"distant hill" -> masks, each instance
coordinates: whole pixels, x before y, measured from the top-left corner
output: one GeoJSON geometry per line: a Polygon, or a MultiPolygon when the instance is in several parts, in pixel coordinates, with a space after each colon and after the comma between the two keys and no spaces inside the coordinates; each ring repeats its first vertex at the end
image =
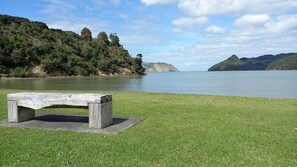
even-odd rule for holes
{"type": "Polygon", "coordinates": [[[45,23],[32,21],[25,18],[4,15],[0,15],[0,76],[13,77],[57,76],[75,76],[80,75],[84,76],[99,75],[140,75],[144,74],[145,70],[142,66],[142,55],[138,54],[135,58],[131,57],[128,51],[120,44],[120,40],[116,33],[112,33],[108,36],[105,32],[100,32],[96,38],[92,38],[92,33],[87,27],[83,28],[80,35],[70,31],[63,31],[59,29],[50,29],[45,23]]]}
{"type": "Polygon", "coordinates": [[[254,58],[240,58],[240,59],[235,55],[233,55],[227,59],[219,63],[214,65],[207,70],[210,71],[235,71],[256,70],[297,70],[297,53],[281,53],[283,54],[271,55],[265,55],[254,58]]]}
{"type": "Polygon", "coordinates": [[[170,64],[160,62],[156,63],[154,63],[144,62],[143,65],[146,70],[146,72],[178,72],[179,70],[177,68],[170,64]]]}

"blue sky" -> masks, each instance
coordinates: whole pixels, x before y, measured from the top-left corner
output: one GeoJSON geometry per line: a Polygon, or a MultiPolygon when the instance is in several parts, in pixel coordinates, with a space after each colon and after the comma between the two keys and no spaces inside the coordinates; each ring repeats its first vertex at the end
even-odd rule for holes
{"type": "Polygon", "coordinates": [[[33,21],[39,21],[44,22],[51,28],[56,28],[73,31],[79,34],[83,27],[88,27],[92,32],[94,38],[99,32],[104,31],[107,33],[117,33],[120,38],[121,43],[133,56],[142,52],[144,61],[151,62],[166,62],[174,65],[182,71],[204,71],[214,64],[223,60],[234,54],[240,57],[253,57],[265,54],[274,54],[290,52],[297,52],[297,0],[259,0],[255,1],[249,0],[83,0],[25,0],[0,0],[0,13],[28,18],[33,21]]]}

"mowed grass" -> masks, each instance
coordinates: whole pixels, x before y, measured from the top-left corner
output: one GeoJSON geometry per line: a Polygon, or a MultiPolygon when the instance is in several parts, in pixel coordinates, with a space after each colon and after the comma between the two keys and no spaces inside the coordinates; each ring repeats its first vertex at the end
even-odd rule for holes
{"type": "MultiPolygon", "coordinates": [[[[288,166],[297,166],[297,117],[297,100],[232,97],[151,93],[118,91],[98,91],[92,93],[113,93],[113,114],[119,116],[144,117],[144,121],[118,135],[111,135],[84,133],[65,131],[52,131],[46,130],[0,127],[0,166],[288,166]]],[[[0,90],[0,120],[7,119],[7,106],[6,97],[8,93],[19,92],[15,90],[0,90]]],[[[87,110],[75,109],[55,109],[55,112],[60,112],[82,114],[87,114],[87,110]]],[[[81,93],[90,93],[90,91],[81,91],[81,93]]],[[[76,93],[78,91],[67,91],[76,93]]]]}

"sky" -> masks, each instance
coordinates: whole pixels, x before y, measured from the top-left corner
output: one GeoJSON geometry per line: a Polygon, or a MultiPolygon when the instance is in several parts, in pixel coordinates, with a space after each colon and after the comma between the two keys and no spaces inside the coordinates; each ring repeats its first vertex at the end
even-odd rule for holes
{"type": "Polygon", "coordinates": [[[115,33],[119,36],[120,42],[129,52],[133,57],[140,53],[143,55],[143,60],[147,62],[164,62],[172,64],[182,71],[205,71],[213,65],[235,54],[239,57],[255,57],[266,54],[273,54],[293,52],[297,52],[297,0],[83,0],[0,0],[0,14],[5,14],[27,18],[33,21],[40,21],[45,23],[51,28],[55,28],[69,31],[73,31],[79,34],[84,27],[88,27],[91,31],[94,39],[98,33],[103,31],[108,34],[115,33]]]}

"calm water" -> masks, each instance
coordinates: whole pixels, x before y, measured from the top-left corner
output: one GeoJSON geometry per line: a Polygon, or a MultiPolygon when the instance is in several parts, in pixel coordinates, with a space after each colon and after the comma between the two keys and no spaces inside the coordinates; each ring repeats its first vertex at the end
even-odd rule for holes
{"type": "Polygon", "coordinates": [[[61,78],[39,79],[32,79],[0,80],[0,88],[19,89],[42,90],[124,90],[135,91],[158,92],[183,93],[190,94],[205,94],[216,95],[239,96],[261,97],[278,98],[297,98],[297,71],[238,71],[234,72],[188,72],[166,73],[151,73],[145,76],[133,77],[108,77],[86,78],[61,78]]]}

